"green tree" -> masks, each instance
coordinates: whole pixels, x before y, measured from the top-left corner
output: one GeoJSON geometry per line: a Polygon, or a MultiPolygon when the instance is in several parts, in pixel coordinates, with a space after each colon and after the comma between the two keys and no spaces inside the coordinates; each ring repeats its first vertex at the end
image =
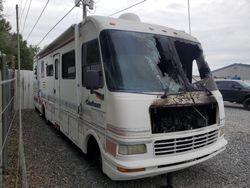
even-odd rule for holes
{"type": "MultiPolygon", "coordinates": [[[[12,62],[14,57],[15,65],[16,69],[17,67],[17,34],[11,32],[11,27],[10,23],[6,20],[2,14],[3,8],[2,4],[2,0],[0,0],[0,51],[5,54],[6,54],[7,63],[11,63],[12,62]]],[[[40,49],[35,46],[30,45],[28,46],[27,42],[23,39],[21,35],[19,36],[20,40],[20,45],[21,65],[21,69],[30,70],[32,70],[33,66],[33,58],[34,56],[38,51],[40,49]]]]}

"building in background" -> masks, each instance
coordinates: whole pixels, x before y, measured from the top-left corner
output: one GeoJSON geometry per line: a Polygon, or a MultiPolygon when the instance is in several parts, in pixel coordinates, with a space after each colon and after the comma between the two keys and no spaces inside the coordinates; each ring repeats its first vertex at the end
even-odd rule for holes
{"type": "Polygon", "coordinates": [[[247,64],[235,63],[212,71],[214,78],[220,78],[231,79],[246,80],[250,80],[250,65],[247,64]]]}

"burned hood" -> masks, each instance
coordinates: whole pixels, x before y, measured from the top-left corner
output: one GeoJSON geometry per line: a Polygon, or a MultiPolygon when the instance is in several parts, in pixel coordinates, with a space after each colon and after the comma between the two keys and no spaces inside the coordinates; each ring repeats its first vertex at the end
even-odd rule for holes
{"type": "Polygon", "coordinates": [[[207,92],[201,91],[194,91],[192,92],[185,92],[176,94],[168,95],[166,98],[162,99],[155,99],[150,108],[157,107],[175,106],[192,105],[199,104],[216,103],[216,100],[214,96],[212,95],[208,96],[207,92]]]}

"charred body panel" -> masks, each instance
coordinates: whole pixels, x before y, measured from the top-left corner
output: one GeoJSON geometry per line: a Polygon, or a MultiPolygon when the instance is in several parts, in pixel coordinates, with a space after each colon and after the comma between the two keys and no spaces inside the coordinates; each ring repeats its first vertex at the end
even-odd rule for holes
{"type": "Polygon", "coordinates": [[[216,101],[213,96],[209,96],[204,92],[191,92],[178,95],[171,95],[166,98],[157,100],[151,105],[150,110],[151,121],[152,131],[153,134],[161,133],[165,133],[189,130],[196,129],[212,125],[216,123],[217,112],[218,106],[216,101]]]}

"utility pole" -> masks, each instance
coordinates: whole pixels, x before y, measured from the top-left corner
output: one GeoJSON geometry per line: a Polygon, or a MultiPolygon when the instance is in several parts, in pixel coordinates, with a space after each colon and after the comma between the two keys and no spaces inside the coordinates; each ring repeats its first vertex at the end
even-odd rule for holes
{"type": "Polygon", "coordinates": [[[83,10],[83,21],[87,16],[87,9],[86,4],[83,4],[83,8],[82,6],[83,10]]]}
{"type": "Polygon", "coordinates": [[[79,6],[82,5],[83,11],[83,19],[84,21],[87,16],[87,5],[89,9],[92,10],[93,10],[94,6],[94,1],[92,0],[75,0],[75,4],[77,7],[81,7],[79,6]]]}
{"type": "Polygon", "coordinates": [[[188,1],[188,15],[189,29],[189,33],[191,36],[191,27],[190,14],[190,5],[189,0],[188,1]]]}

